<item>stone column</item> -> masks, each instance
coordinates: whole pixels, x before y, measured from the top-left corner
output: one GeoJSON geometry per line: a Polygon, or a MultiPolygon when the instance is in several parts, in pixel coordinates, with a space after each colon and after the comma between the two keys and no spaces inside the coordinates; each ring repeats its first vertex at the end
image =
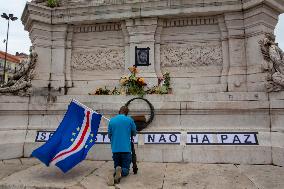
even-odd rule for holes
{"type": "Polygon", "coordinates": [[[155,63],[156,65],[155,58],[155,36],[157,28],[158,20],[158,18],[140,18],[138,19],[132,19],[126,20],[126,27],[129,34],[129,61],[128,65],[131,66],[135,64],[135,47],[140,48],[145,48],[149,47],[150,48],[149,59],[150,65],[148,66],[140,66],[137,68],[141,71],[139,75],[146,78],[146,82],[150,82],[152,83],[156,82],[156,79],[157,75],[155,69],[155,63]]]}
{"type": "Polygon", "coordinates": [[[46,94],[49,84],[51,73],[51,45],[52,47],[51,40],[51,36],[52,34],[51,29],[51,25],[43,23],[35,22],[33,22],[33,23],[29,29],[30,33],[30,37],[32,44],[34,47],[35,51],[38,55],[38,60],[35,67],[35,72],[34,78],[32,81],[33,88],[33,92],[36,94],[46,94]]]}
{"type": "Polygon", "coordinates": [[[72,75],[71,63],[72,55],[72,47],[73,31],[73,26],[69,25],[68,28],[67,32],[66,47],[66,56],[65,73],[65,77],[66,81],[65,86],[69,88],[73,86],[72,75]]]}
{"type": "Polygon", "coordinates": [[[223,67],[221,75],[221,84],[225,84],[227,86],[226,89],[228,92],[228,74],[230,66],[229,53],[228,33],[228,30],[225,23],[224,17],[223,15],[218,17],[218,22],[221,34],[222,48],[223,63],[223,67]]]}
{"type": "Polygon", "coordinates": [[[66,45],[67,29],[67,25],[52,25],[38,22],[34,22],[31,26],[30,31],[30,37],[35,50],[38,54],[38,61],[35,68],[35,76],[32,81],[33,89],[33,93],[41,95],[46,95],[48,90],[52,89],[56,91],[62,92],[64,91],[65,81],[68,77],[69,82],[70,80],[70,67],[71,51],[66,52],[65,49],[66,45]],[[65,59],[67,55],[69,59],[65,59]],[[66,79],[65,73],[67,73],[67,77],[66,79]],[[68,62],[66,68],[66,62],[68,62]]]}
{"type": "Polygon", "coordinates": [[[64,90],[65,82],[65,71],[66,53],[65,55],[66,48],[67,26],[68,25],[53,25],[52,30],[52,34],[51,39],[52,39],[51,60],[52,61],[51,68],[51,76],[50,80],[51,86],[54,90],[61,92],[65,91],[64,90]]]}
{"type": "Polygon", "coordinates": [[[246,83],[247,78],[246,74],[247,74],[246,51],[244,34],[244,30],[243,13],[241,12],[232,12],[228,13],[224,13],[226,26],[228,30],[228,38],[229,52],[229,56],[230,66],[228,76],[228,91],[247,91],[247,81],[246,83]]]}
{"type": "Polygon", "coordinates": [[[161,39],[161,33],[163,29],[163,20],[159,19],[158,22],[157,28],[155,34],[155,71],[158,77],[162,77],[163,75],[161,71],[161,59],[160,61],[161,57],[160,49],[161,39]]]}
{"type": "Polygon", "coordinates": [[[278,13],[274,10],[267,6],[263,5],[258,7],[249,9],[245,11],[244,16],[244,23],[246,40],[246,44],[247,64],[248,68],[247,75],[248,91],[266,91],[265,82],[266,84],[266,78],[267,74],[263,72],[262,67],[265,61],[261,52],[260,46],[258,42],[263,39],[266,33],[273,33],[278,20],[278,13]]]}
{"type": "Polygon", "coordinates": [[[128,68],[132,66],[130,63],[130,56],[129,52],[130,48],[129,39],[129,34],[126,26],[126,22],[124,20],[121,24],[121,28],[123,33],[124,38],[124,42],[125,58],[125,66],[124,73],[127,74],[128,68]]]}

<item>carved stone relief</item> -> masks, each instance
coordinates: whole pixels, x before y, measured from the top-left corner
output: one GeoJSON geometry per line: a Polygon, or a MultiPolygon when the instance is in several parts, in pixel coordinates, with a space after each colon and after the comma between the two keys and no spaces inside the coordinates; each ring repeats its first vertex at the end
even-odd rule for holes
{"type": "Polygon", "coordinates": [[[6,83],[2,85],[0,85],[0,95],[10,95],[25,96],[29,96],[31,93],[31,88],[32,86],[31,81],[34,77],[34,71],[38,58],[38,54],[35,52],[34,47],[31,47],[31,51],[28,63],[21,63],[17,68],[17,73],[13,75],[13,77],[6,83]]]}
{"type": "Polygon", "coordinates": [[[163,22],[163,26],[164,28],[173,27],[180,27],[189,26],[206,25],[214,25],[218,24],[218,22],[217,17],[197,17],[195,18],[187,18],[169,19],[164,19],[163,22]]]}
{"type": "Polygon", "coordinates": [[[87,25],[75,26],[74,29],[74,33],[81,33],[96,32],[113,31],[117,31],[121,30],[121,25],[118,21],[118,23],[105,23],[101,24],[87,25]]]}
{"type": "Polygon", "coordinates": [[[88,52],[73,52],[72,57],[72,61],[71,66],[72,64],[72,69],[84,71],[98,70],[103,71],[119,69],[123,69],[124,67],[124,49],[114,49],[103,48],[88,52]]]}
{"type": "Polygon", "coordinates": [[[264,64],[262,65],[263,67],[263,71],[266,71],[268,74],[266,87],[268,92],[276,92],[282,90],[284,90],[284,52],[279,48],[277,43],[275,43],[275,37],[273,34],[267,33],[264,39],[259,41],[260,47],[265,60],[266,60],[264,64]]]}
{"type": "Polygon", "coordinates": [[[211,45],[206,43],[201,45],[173,46],[169,46],[165,45],[161,46],[161,63],[162,67],[180,67],[201,66],[208,66],[210,65],[221,66],[223,61],[222,56],[222,52],[221,45],[211,45]]]}

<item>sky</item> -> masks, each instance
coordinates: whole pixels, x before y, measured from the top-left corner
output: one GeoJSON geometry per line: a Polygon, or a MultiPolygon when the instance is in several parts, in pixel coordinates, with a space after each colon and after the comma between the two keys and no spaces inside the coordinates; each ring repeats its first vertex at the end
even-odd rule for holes
{"type": "MultiPolygon", "coordinates": [[[[23,52],[28,54],[29,52],[29,48],[31,44],[29,37],[28,32],[24,30],[24,27],[20,19],[25,5],[26,4],[26,0],[0,0],[0,15],[4,12],[9,14],[10,13],[15,14],[13,15],[19,18],[15,21],[10,23],[9,39],[8,46],[8,53],[13,54],[17,52],[23,52]]],[[[275,33],[276,35],[276,39],[283,51],[284,49],[284,14],[283,14],[279,16],[279,21],[276,27],[275,33]]],[[[7,21],[4,19],[0,17],[0,49],[1,51],[5,51],[5,46],[4,39],[6,39],[7,27],[7,21]]]]}

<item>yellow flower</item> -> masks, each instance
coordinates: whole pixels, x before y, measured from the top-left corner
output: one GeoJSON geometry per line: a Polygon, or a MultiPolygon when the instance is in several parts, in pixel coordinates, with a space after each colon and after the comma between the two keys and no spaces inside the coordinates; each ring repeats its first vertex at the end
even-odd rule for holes
{"type": "Polygon", "coordinates": [[[137,78],[137,82],[141,85],[148,85],[145,83],[145,79],[143,78],[137,78]]]}
{"type": "Polygon", "coordinates": [[[124,83],[129,80],[129,77],[127,76],[122,76],[120,79],[120,83],[124,83]]]}
{"type": "Polygon", "coordinates": [[[129,78],[128,76],[125,76],[121,77],[119,82],[120,82],[121,85],[124,85],[126,83],[128,83],[126,82],[130,79],[129,78]]]}
{"type": "Polygon", "coordinates": [[[133,66],[128,68],[131,73],[134,74],[138,73],[138,71],[137,67],[133,66]]]}
{"type": "Polygon", "coordinates": [[[122,95],[126,95],[126,91],[125,88],[121,88],[120,91],[121,96],[122,95]]]}

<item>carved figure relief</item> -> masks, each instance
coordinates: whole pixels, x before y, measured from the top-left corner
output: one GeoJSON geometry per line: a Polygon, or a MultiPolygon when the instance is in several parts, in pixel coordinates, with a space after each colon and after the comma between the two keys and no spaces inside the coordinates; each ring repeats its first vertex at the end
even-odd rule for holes
{"type": "Polygon", "coordinates": [[[72,68],[76,70],[86,71],[97,70],[105,71],[109,70],[122,69],[124,68],[124,49],[108,49],[102,48],[94,51],[88,52],[74,52],[72,55],[72,68]]]}
{"type": "Polygon", "coordinates": [[[279,48],[277,43],[275,43],[275,37],[272,33],[267,33],[264,39],[259,41],[260,47],[261,45],[261,50],[265,60],[266,60],[265,64],[263,66],[263,70],[267,72],[268,72],[267,83],[266,87],[268,92],[272,92],[272,91],[276,92],[284,89],[284,52],[279,48]]]}
{"type": "Polygon", "coordinates": [[[204,44],[200,46],[161,46],[161,63],[162,67],[179,67],[200,66],[207,66],[212,65],[221,66],[223,61],[222,55],[222,51],[221,46],[217,45],[214,45],[204,44]]]}
{"type": "Polygon", "coordinates": [[[37,54],[34,50],[32,46],[31,48],[31,54],[30,52],[29,62],[25,64],[25,63],[20,64],[18,68],[17,67],[18,72],[6,83],[2,85],[0,85],[0,94],[24,96],[29,96],[31,93],[31,86],[32,88],[31,80],[33,79],[34,75],[34,69],[38,59],[38,55],[37,54]]]}

